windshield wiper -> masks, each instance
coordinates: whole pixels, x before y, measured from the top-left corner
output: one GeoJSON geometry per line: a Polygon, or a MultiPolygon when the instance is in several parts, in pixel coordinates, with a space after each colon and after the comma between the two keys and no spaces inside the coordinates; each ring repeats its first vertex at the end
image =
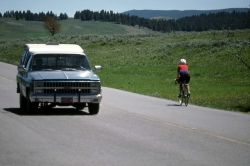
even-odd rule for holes
{"type": "Polygon", "coordinates": [[[50,68],[46,69],[40,69],[43,71],[52,71],[54,69],[48,69],[50,68]]]}
{"type": "Polygon", "coordinates": [[[79,70],[88,70],[82,66],[78,67],[81,69],[79,70]]]}
{"type": "Polygon", "coordinates": [[[74,71],[78,69],[74,68],[63,68],[60,70],[69,71],[74,71]]]}

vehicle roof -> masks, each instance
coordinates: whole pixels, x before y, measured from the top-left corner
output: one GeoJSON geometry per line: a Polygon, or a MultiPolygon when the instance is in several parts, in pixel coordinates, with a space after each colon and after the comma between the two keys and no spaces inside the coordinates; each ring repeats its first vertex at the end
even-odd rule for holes
{"type": "Polygon", "coordinates": [[[30,52],[34,54],[44,54],[48,53],[55,54],[57,53],[62,54],[84,54],[84,50],[78,45],[74,44],[26,44],[25,46],[29,51],[30,52]]]}

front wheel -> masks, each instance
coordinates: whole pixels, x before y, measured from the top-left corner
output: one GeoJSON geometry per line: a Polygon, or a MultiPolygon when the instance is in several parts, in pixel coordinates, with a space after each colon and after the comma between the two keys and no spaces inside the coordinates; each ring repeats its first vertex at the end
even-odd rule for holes
{"type": "Polygon", "coordinates": [[[88,103],[88,107],[89,113],[90,115],[94,115],[98,114],[99,110],[99,105],[101,104],[97,103],[88,103]]]}
{"type": "Polygon", "coordinates": [[[27,102],[26,104],[26,98],[20,93],[19,97],[20,111],[24,112],[25,110],[26,112],[27,104],[26,106],[27,102]]]}
{"type": "Polygon", "coordinates": [[[35,102],[32,102],[28,99],[26,99],[27,103],[26,104],[26,112],[29,113],[34,113],[38,108],[38,106],[39,104],[35,102]]]}
{"type": "Polygon", "coordinates": [[[36,111],[38,107],[38,103],[32,102],[28,99],[26,98],[21,94],[20,93],[19,99],[20,107],[20,111],[21,109],[22,113],[32,113],[35,109],[36,111]]]}

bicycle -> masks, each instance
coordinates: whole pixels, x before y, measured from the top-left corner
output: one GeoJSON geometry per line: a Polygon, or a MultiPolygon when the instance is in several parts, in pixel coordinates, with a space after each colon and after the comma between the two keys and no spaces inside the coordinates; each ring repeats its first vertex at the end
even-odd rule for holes
{"type": "MultiPolygon", "coordinates": [[[[181,91],[180,95],[178,96],[178,100],[181,107],[184,102],[185,106],[188,106],[190,95],[188,92],[188,87],[187,89],[188,85],[189,84],[184,83],[180,83],[181,91]]],[[[180,82],[178,80],[177,79],[175,82],[176,84],[180,82]]]]}
{"type": "Polygon", "coordinates": [[[184,102],[185,106],[188,106],[190,95],[188,92],[187,85],[188,87],[188,84],[182,83],[181,84],[181,93],[179,97],[179,102],[181,107],[184,102]]]}

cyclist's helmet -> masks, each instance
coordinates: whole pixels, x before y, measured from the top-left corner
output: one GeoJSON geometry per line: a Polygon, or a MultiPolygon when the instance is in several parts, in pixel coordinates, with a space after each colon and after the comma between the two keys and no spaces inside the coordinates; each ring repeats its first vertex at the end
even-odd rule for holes
{"type": "Polygon", "coordinates": [[[180,62],[178,63],[182,64],[186,64],[186,59],[180,59],[180,62]]]}

